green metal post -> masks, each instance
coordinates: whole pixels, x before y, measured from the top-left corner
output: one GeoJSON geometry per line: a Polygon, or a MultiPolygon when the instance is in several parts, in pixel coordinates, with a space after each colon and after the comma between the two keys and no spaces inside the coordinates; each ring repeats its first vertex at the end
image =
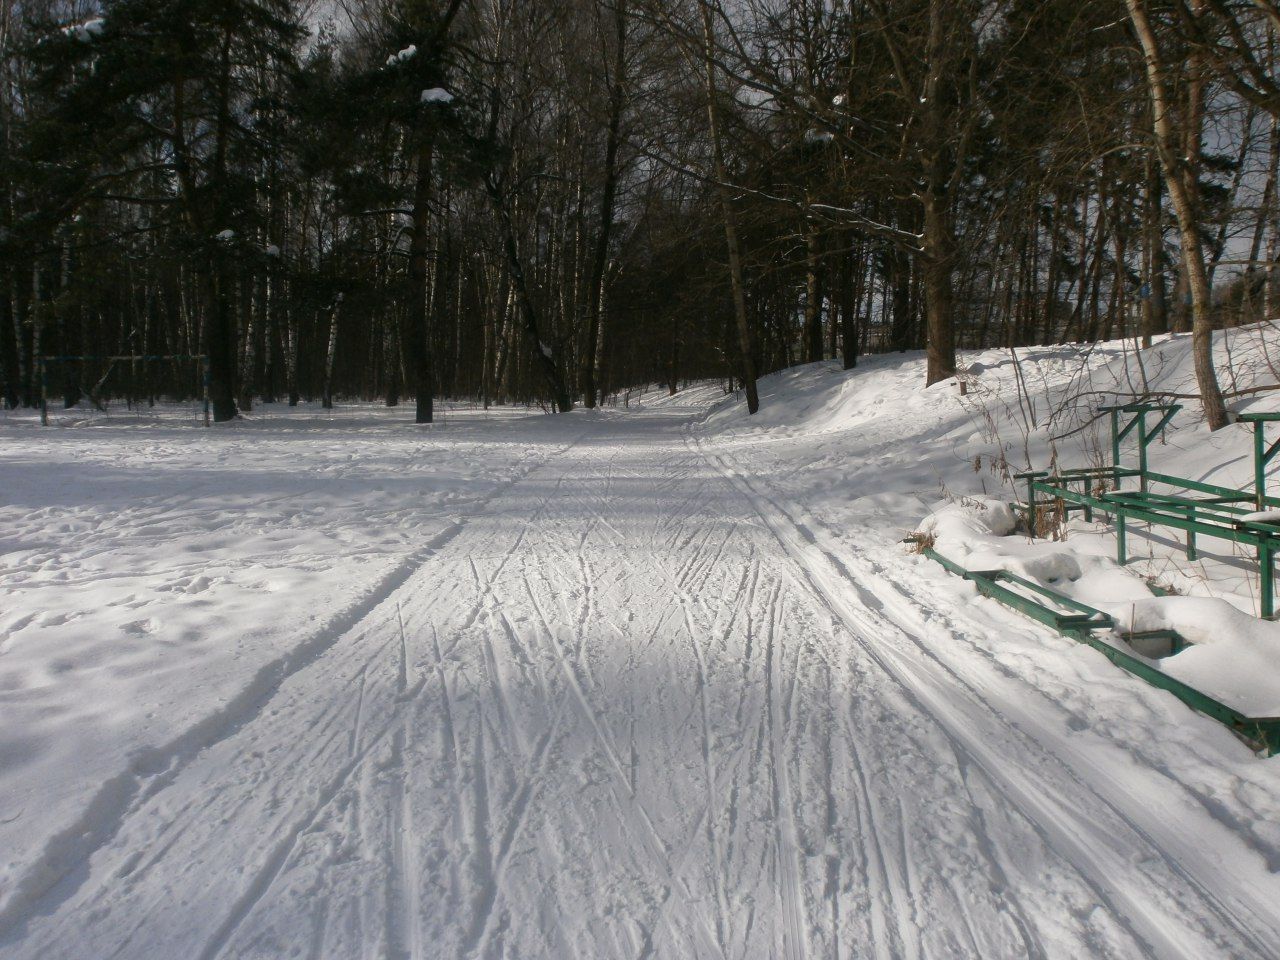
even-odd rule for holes
{"type": "Polygon", "coordinates": [[[1117,542],[1117,560],[1119,564],[1124,565],[1127,563],[1126,534],[1126,522],[1125,515],[1122,507],[1115,512],[1115,522],[1117,542]]]}
{"type": "Polygon", "coordinates": [[[1027,479],[1027,520],[1028,536],[1034,538],[1036,534],[1036,513],[1034,484],[1036,479],[1033,473],[1027,479]]]}
{"type": "MultiPolygon", "coordinates": [[[[1268,755],[1275,754],[1280,747],[1280,717],[1250,717],[1204,693],[1170,676],[1143,659],[1131,655],[1114,645],[1100,631],[1115,629],[1115,623],[1102,612],[1002,570],[971,571],[925,547],[922,553],[954,574],[972,582],[979,592],[1006,605],[1076,641],[1090,646],[1122,669],[1169,693],[1191,708],[1224,724],[1268,755]],[[1016,591],[1013,587],[1029,590],[1050,598],[1053,606],[1016,591]],[[1083,611],[1081,615],[1060,613],[1056,608],[1059,604],[1083,611]]],[[[1170,634],[1173,652],[1182,649],[1182,639],[1176,634],[1170,634]]]]}
{"type": "MultiPolygon", "coordinates": [[[[1119,411],[1114,409],[1110,411],[1113,461],[1113,469],[1117,472],[1120,468],[1119,411]]],[[[1113,481],[1116,487],[1119,488],[1119,479],[1118,474],[1113,474],[1113,481]]]]}
{"type": "Polygon", "coordinates": [[[1263,421],[1259,420],[1254,422],[1255,501],[1257,510],[1261,511],[1266,509],[1265,494],[1265,481],[1266,453],[1263,421]]]}
{"type": "Polygon", "coordinates": [[[1140,491],[1144,493],[1148,490],[1147,471],[1147,447],[1148,441],[1145,422],[1146,410],[1137,413],[1138,422],[1139,464],[1139,477],[1140,491]]]}
{"type": "Polygon", "coordinates": [[[1274,556],[1272,546],[1269,541],[1261,541],[1259,545],[1259,562],[1260,572],[1261,618],[1270,619],[1274,614],[1274,556]]]}
{"type": "Polygon", "coordinates": [[[1198,555],[1196,539],[1196,533],[1192,530],[1187,530],[1186,558],[1190,561],[1194,561],[1198,559],[1198,555]]]}

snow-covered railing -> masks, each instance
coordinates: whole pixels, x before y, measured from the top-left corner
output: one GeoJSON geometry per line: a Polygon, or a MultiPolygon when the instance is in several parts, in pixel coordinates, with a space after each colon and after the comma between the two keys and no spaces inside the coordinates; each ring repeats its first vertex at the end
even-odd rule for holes
{"type": "Polygon", "coordinates": [[[930,546],[920,543],[920,552],[952,573],[972,583],[979,592],[1100,652],[1120,668],[1171,694],[1192,709],[1224,724],[1253,747],[1270,756],[1280,752],[1280,717],[1251,717],[1157,668],[1141,656],[1135,656],[1106,641],[1109,634],[1117,635],[1136,651],[1146,651],[1152,659],[1177,653],[1186,643],[1179,635],[1167,630],[1132,632],[1117,632],[1113,617],[1075,599],[1005,570],[969,570],[940,554],[930,546]]]}

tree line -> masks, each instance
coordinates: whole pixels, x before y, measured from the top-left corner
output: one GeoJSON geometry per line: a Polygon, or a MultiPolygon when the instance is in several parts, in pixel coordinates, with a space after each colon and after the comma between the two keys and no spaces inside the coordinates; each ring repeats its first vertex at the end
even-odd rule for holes
{"type": "MultiPolygon", "coordinates": [[[[1275,316],[1280,93],[1275,66],[1280,9],[1274,0],[335,0],[5,0],[0,28],[0,380],[8,407],[36,403],[42,356],[207,355],[214,418],[226,421],[260,401],[348,397],[415,402],[417,422],[431,422],[435,397],[537,403],[561,412],[636,385],[721,377],[757,409],[756,377],[796,363],[923,347],[930,385],[956,375],[956,349],[1192,334],[1200,398],[1212,428],[1227,421],[1209,344],[1213,329],[1275,316]]],[[[102,362],[58,364],[51,389],[70,405],[118,388],[102,362]]],[[[187,391],[176,364],[149,364],[151,393],[187,391]]]]}

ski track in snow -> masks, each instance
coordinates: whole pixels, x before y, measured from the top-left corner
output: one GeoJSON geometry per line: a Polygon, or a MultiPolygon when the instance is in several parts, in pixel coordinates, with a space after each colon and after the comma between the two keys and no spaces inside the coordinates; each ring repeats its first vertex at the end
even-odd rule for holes
{"type": "Polygon", "coordinates": [[[823,529],[720,445],[695,439],[680,410],[576,419],[559,443],[406,558],[334,623],[268,669],[217,716],[102,791],[80,825],[50,842],[62,872],[32,874],[0,914],[0,957],[27,958],[625,958],[1274,957],[1280,882],[1209,803],[1136,750],[1081,735],[1072,710],[967,639],[983,627],[964,612],[938,609],[891,564],[834,547],[823,529]]]}

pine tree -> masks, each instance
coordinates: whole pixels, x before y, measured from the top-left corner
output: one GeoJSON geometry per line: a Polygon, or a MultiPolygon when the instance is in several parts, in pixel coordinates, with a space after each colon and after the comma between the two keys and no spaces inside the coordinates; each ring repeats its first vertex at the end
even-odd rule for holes
{"type": "Polygon", "coordinates": [[[48,29],[31,54],[39,65],[39,88],[47,99],[46,108],[29,133],[29,167],[46,196],[37,206],[47,230],[95,196],[164,209],[199,279],[204,319],[203,347],[209,358],[210,392],[215,420],[226,421],[237,416],[234,385],[236,329],[232,299],[236,261],[246,254],[255,218],[253,173],[263,152],[275,147],[255,129],[263,106],[255,74],[257,66],[284,76],[296,70],[295,51],[305,33],[289,0],[107,0],[100,16],[83,23],[48,29]]]}

